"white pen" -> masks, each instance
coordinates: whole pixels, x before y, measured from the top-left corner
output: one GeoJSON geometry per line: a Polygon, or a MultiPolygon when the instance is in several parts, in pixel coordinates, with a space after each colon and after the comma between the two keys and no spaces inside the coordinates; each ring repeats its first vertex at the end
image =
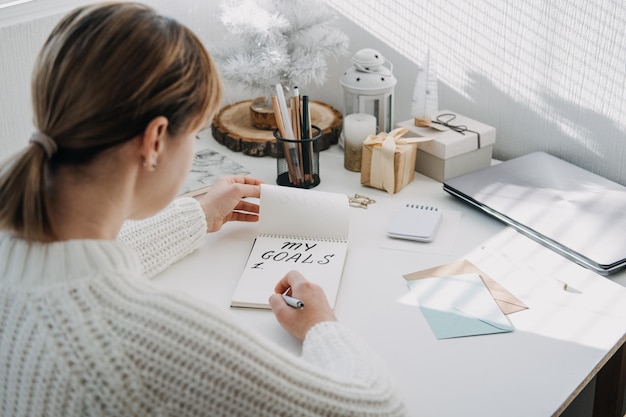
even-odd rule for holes
{"type": "Polygon", "coordinates": [[[285,294],[281,294],[285,302],[290,306],[297,309],[303,309],[304,307],[304,303],[300,300],[296,298],[289,296],[285,294]]]}

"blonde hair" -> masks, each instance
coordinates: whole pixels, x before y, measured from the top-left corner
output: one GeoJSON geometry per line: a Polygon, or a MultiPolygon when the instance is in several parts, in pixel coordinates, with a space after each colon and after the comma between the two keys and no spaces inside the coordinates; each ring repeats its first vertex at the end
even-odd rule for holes
{"type": "Polygon", "coordinates": [[[174,20],[158,15],[152,8],[136,3],[108,3],[78,8],[68,15],[55,27],[38,55],[32,78],[32,97],[35,128],[55,141],[57,151],[49,157],[41,143],[31,143],[0,173],[0,230],[11,230],[30,240],[40,240],[51,230],[46,207],[45,191],[46,179],[60,165],[85,165],[104,150],[128,141],[144,131],[149,122],[159,115],[168,118],[168,133],[175,135],[205,123],[219,107],[222,95],[220,80],[212,59],[196,36],[187,28],[174,20]]]}

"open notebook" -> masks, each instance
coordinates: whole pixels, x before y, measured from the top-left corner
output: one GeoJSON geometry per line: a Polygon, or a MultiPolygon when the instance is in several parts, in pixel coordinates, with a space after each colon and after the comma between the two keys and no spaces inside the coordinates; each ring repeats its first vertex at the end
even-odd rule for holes
{"type": "Polygon", "coordinates": [[[626,268],[626,188],[614,182],[543,152],[536,152],[444,181],[444,190],[466,201],[564,256],[602,275],[607,275],[626,268]]]}
{"type": "Polygon", "coordinates": [[[348,234],[349,222],[348,213],[349,205],[347,195],[263,184],[261,188],[259,228],[260,233],[256,238],[231,301],[231,307],[269,308],[268,300],[279,280],[290,270],[298,270],[309,280],[321,286],[324,290],[331,307],[334,307],[340,283],[348,245],[348,234]]]}

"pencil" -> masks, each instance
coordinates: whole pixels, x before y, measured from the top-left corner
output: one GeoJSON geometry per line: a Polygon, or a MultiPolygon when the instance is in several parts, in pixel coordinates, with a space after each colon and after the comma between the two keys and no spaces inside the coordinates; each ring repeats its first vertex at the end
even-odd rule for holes
{"type": "Polygon", "coordinates": [[[299,90],[297,86],[294,89],[294,94],[292,98],[292,102],[293,106],[292,106],[294,118],[294,129],[295,139],[302,139],[302,127],[300,109],[300,99],[299,90]]]}
{"type": "MultiPolygon", "coordinates": [[[[286,138],[286,136],[284,121],[280,108],[279,101],[277,96],[272,96],[271,98],[277,124],[277,127],[282,138],[286,138]]],[[[284,156],[287,162],[288,170],[289,181],[292,183],[296,183],[295,169],[293,163],[291,156],[290,148],[288,143],[283,141],[282,143],[284,156]]]]}

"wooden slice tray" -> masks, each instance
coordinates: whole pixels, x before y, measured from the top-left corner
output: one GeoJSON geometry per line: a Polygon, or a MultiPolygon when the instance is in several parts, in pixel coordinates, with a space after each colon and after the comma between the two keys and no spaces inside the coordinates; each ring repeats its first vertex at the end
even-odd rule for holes
{"type": "MultiPolygon", "coordinates": [[[[267,156],[276,157],[276,141],[271,130],[259,130],[253,126],[250,114],[250,105],[253,100],[245,100],[228,105],[221,109],[212,122],[212,133],[217,142],[234,151],[253,156],[267,156]]],[[[324,150],[337,143],[341,131],[342,121],[342,114],[329,105],[318,101],[310,101],[311,123],[322,130],[322,136],[320,140],[320,150],[324,150]]]]}

